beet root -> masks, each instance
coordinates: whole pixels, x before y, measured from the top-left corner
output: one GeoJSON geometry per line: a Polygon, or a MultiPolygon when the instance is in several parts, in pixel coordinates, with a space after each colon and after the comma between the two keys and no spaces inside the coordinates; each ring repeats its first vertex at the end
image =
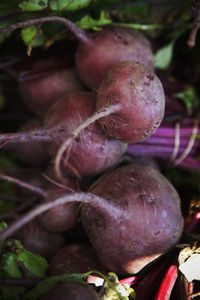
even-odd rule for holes
{"type": "Polygon", "coordinates": [[[121,217],[111,219],[101,212],[101,209],[95,208],[91,205],[87,204],[83,206],[81,214],[81,219],[86,232],[102,264],[107,268],[119,274],[136,273],[161,254],[165,252],[177,243],[182,233],[183,227],[183,218],[181,214],[179,197],[175,189],[161,173],[154,168],[140,166],[129,165],[119,168],[101,178],[90,192],[106,199],[116,207],[122,210],[121,217]]]}
{"type": "MultiPolygon", "coordinates": [[[[78,219],[79,215],[79,210],[80,204],[75,202],[71,202],[73,203],[68,203],[58,206],[55,207],[46,211],[38,217],[39,222],[41,223],[44,228],[52,232],[63,232],[68,230],[72,228],[76,223],[78,219]]],[[[52,200],[65,195],[71,191],[69,190],[78,191],[77,187],[73,184],[71,180],[66,179],[65,183],[66,187],[66,188],[57,186],[53,186],[55,187],[50,189],[49,188],[47,197],[44,200],[44,202],[51,202],[52,200]]]]}
{"type": "Polygon", "coordinates": [[[110,70],[99,87],[97,101],[97,111],[109,106],[110,105],[119,105],[113,113],[98,120],[104,130],[108,136],[121,140],[128,143],[136,143],[144,140],[151,135],[159,126],[164,116],[165,102],[165,97],[162,85],[158,77],[146,67],[139,63],[130,61],[117,64],[110,70]]]}
{"type": "Polygon", "coordinates": [[[60,248],[65,244],[65,241],[64,236],[58,233],[52,233],[48,231],[41,227],[37,220],[33,220],[33,221],[29,223],[24,227],[18,231],[18,232],[13,236],[18,238],[22,241],[23,245],[27,250],[39,255],[43,256],[48,259],[55,255],[60,248]]]}
{"type": "MultiPolygon", "coordinates": [[[[95,122],[82,131],[78,138],[74,140],[70,146],[69,151],[65,151],[62,156],[61,167],[62,170],[72,175],[81,176],[90,176],[101,173],[116,163],[121,156],[126,150],[127,144],[114,139],[108,138],[104,135],[95,122]]],[[[73,131],[76,128],[91,116],[95,110],[96,100],[96,95],[90,92],[80,92],[64,96],[51,107],[46,115],[44,122],[45,127],[52,127],[61,126],[65,129],[66,135],[70,135],[73,131]]],[[[63,141],[63,136],[60,142],[58,138],[53,142],[51,144],[49,148],[50,155],[53,159],[63,141]]]]}
{"type": "Polygon", "coordinates": [[[80,42],[76,54],[76,65],[79,75],[82,80],[88,87],[93,89],[98,88],[101,82],[104,78],[107,72],[116,64],[120,62],[128,61],[133,60],[142,63],[151,69],[155,68],[154,67],[154,59],[150,44],[148,40],[141,34],[136,32],[132,29],[112,26],[104,26],[101,31],[97,31],[93,32],[88,35],[91,42],[80,42]]]}
{"type": "Polygon", "coordinates": [[[49,273],[51,275],[68,274],[73,273],[85,273],[92,270],[96,270],[105,272],[103,268],[99,262],[95,252],[92,247],[87,245],[81,244],[72,244],[64,247],[59,250],[52,258],[50,262],[50,266],[49,273]]]}
{"type": "Polygon", "coordinates": [[[83,89],[83,86],[76,72],[75,68],[66,61],[65,60],[49,58],[50,59],[45,59],[34,62],[33,63],[28,70],[24,70],[20,72],[19,77],[19,91],[22,98],[26,104],[29,109],[38,116],[42,117],[53,103],[54,103],[62,96],[68,93],[78,91],[83,89]]]}

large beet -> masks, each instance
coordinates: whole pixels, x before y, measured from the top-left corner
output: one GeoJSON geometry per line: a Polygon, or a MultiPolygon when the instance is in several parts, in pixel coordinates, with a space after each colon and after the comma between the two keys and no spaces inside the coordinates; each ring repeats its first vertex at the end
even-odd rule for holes
{"type": "Polygon", "coordinates": [[[121,209],[121,217],[113,215],[113,219],[102,212],[100,207],[94,208],[94,206],[87,204],[83,206],[81,219],[87,234],[96,251],[101,263],[114,272],[122,274],[129,273],[135,273],[139,271],[148,263],[152,261],[161,254],[165,252],[177,243],[182,233],[183,227],[183,219],[180,208],[180,200],[176,191],[169,181],[157,170],[154,168],[135,165],[128,165],[119,168],[104,176],[97,183],[91,192],[106,199],[111,204],[115,207],[121,209]]]}

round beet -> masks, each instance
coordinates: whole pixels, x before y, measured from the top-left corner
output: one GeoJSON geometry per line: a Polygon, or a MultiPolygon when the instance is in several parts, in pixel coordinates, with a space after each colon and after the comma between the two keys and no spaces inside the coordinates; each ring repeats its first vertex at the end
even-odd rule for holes
{"type": "MultiPolygon", "coordinates": [[[[52,232],[63,232],[68,230],[72,228],[76,223],[78,219],[79,215],[79,210],[80,204],[78,203],[65,203],[67,204],[60,205],[46,211],[38,217],[39,221],[42,225],[46,229],[52,232]]],[[[56,186],[48,190],[48,194],[46,198],[45,197],[44,202],[50,202],[54,199],[60,197],[78,189],[72,181],[67,179],[65,183],[66,187],[62,187],[56,186]]]]}
{"type": "Polygon", "coordinates": [[[105,132],[111,137],[130,143],[136,143],[142,141],[151,135],[159,126],[164,116],[165,102],[165,97],[162,85],[159,79],[150,69],[139,63],[131,61],[127,62],[123,62],[116,65],[110,70],[99,87],[96,107],[97,111],[110,105],[117,105],[116,109],[113,108],[113,113],[106,116],[98,120],[105,132]]]}
{"type": "MultiPolygon", "coordinates": [[[[82,176],[91,176],[103,172],[117,162],[120,157],[126,150],[127,144],[114,139],[107,138],[102,132],[95,122],[82,131],[78,138],[71,144],[69,151],[66,151],[62,157],[61,168],[63,171],[73,175],[82,176]]],[[[69,136],[74,129],[75,129],[92,115],[95,110],[96,100],[96,95],[90,92],[80,92],[64,96],[51,107],[45,117],[44,126],[48,128],[59,126],[64,128],[66,136],[69,136]]],[[[58,150],[64,139],[63,138],[58,138],[49,145],[49,151],[52,158],[54,158],[58,150]]]]}
{"type": "Polygon", "coordinates": [[[182,233],[183,227],[183,218],[181,213],[179,196],[174,188],[171,184],[159,171],[154,168],[137,165],[128,165],[119,168],[102,177],[93,188],[91,192],[105,199],[116,208],[121,209],[121,216],[111,218],[101,211],[100,207],[87,204],[83,206],[81,214],[81,219],[86,232],[102,264],[108,269],[119,274],[136,273],[149,263],[175,245],[178,241],[182,233]]]}
{"type": "Polygon", "coordinates": [[[18,238],[22,241],[23,245],[27,250],[42,256],[49,259],[50,258],[57,253],[58,250],[65,244],[65,240],[63,236],[61,234],[57,233],[53,233],[48,231],[41,227],[37,220],[33,220],[33,221],[29,223],[24,227],[17,232],[14,236],[18,238]]]}
{"type": "Polygon", "coordinates": [[[80,41],[76,54],[76,67],[80,76],[82,80],[88,87],[93,88],[98,88],[101,82],[111,67],[120,62],[132,60],[142,63],[151,69],[155,68],[154,67],[154,59],[150,43],[141,33],[137,33],[134,29],[112,26],[105,26],[99,31],[95,31],[89,34],[89,42],[80,41]]]}
{"type": "Polygon", "coordinates": [[[47,59],[42,59],[35,61],[29,66],[28,70],[24,70],[20,72],[18,80],[19,80],[19,88],[20,94],[29,109],[34,113],[39,116],[43,116],[52,104],[65,94],[81,90],[84,89],[74,67],[67,60],[63,60],[58,58],[49,58],[47,59]]]}
{"type": "Polygon", "coordinates": [[[102,271],[103,269],[99,262],[95,253],[92,247],[87,245],[79,244],[72,244],[64,247],[59,250],[52,258],[50,262],[50,267],[49,271],[50,275],[68,274],[73,273],[85,273],[89,271],[94,270],[102,271]]]}

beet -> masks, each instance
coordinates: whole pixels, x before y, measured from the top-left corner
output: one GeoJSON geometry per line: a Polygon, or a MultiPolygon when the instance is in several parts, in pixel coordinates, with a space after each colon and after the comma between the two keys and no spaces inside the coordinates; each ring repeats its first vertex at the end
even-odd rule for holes
{"type": "Polygon", "coordinates": [[[116,207],[123,210],[121,216],[112,220],[102,213],[100,208],[95,208],[88,204],[83,206],[81,217],[82,222],[88,236],[102,264],[114,272],[122,274],[129,273],[135,273],[139,271],[148,263],[175,245],[178,241],[182,233],[183,227],[183,218],[181,214],[179,197],[175,189],[170,183],[159,171],[154,168],[137,165],[128,165],[119,168],[107,175],[102,177],[93,188],[91,192],[106,199],[116,207]]]}
{"type": "Polygon", "coordinates": [[[14,237],[16,237],[22,241],[23,245],[27,250],[44,257],[49,259],[50,258],[57,253],[57,252],[65,243],[65,241],[64,236],[58,233],[53,233],[48,231],[41,227],[37,220],[33,220],[33,221],[29,223],[24,227],[18,231],[14,237]]]}
{"type": "MultiPolygon", "coordinates": [[[[104,171],[118,161],[121,155],[125,152],[127,145],[114,139],[107,138],[98,127],[96,123],[93,123],[80,133],[79,138],[75,140],[70,150],[70,157],[67,152],[62,158],[62,169],[66,172],[70,174],[90,176],[104,171]]],[[[60,124],[65,128],[66,134],[70,135],[72,131],[86,120],[95,110],[96,96],[89,92],[82,92],[65,96],[52,106],[46,115],[44,122],[45,127],[54,127],[60,124]]],[[[49,149],[51,157],[55,157],[60,145],[58,138],[53,144],[52,142],[49,149]]]]}
{"type": "MultiPolygon", "coordinates": [[[[72,228],[76,223],[78,219],[79,215],[79,208],[80,204],[78,203],[65,203],[67,204],[60,205],[46,211],[38,217],[40,224],[46,229],[52,232],[63,232],[68,230],[72,228]]],[[[49,189],[47,198],[44,199],[44,202],[49,202],[56,198],[61,197],[65,195],[69,192],[67,189],[57,187],[53,187],[55,188],[50,190],[49,189]]]]}
{"type": "Polygon", "coordinates": [[[21,70],[18,80],[19,80],[19,91],[22,98],[26,104],[29,109],[38,116],[44,116],[46,112],[52,104],[56,102],[60,97],[68,93],[78,91],[83,89],[83,86],[77,74],[74,66],[66,60],[58,58],[50,58],[46,59],[42,59],[35,61],[29,66],[28,70],[21,70]]]}
{"type": "Polygon", "coordinates": [[[103,268],[99,262],[95,253],[92,247],[87,245],[81,244],[72,244],[64,247],[59,250],[52,258],[50,262],[50,266],[49,273],[51,275],[67,274],[74,273],[85,273],[92,270],[104,271],[103,268]]]}
{"type": "Polygon", "coordinates": [[[180,199],[176,191],[169,181],[155,168],[132,164],[120,167],[107,174],[104,174],[91,189],[91,193],[73,193],[44,204],[40,205],[12,224],[0,234],[0,241],[7,237],[31,220],[45,211],[51,208],[65,203],[76,202],[82,202],[81,221],[86,233],[90,240],[102,265],[118,274],[138,273],[141,269],[174,246],[180,239],[183,229],[183,219],[180,206],[180,199]]]}
{"type": "Polygon", "coordinates": [[[129,143],[136,143],[142,141],[151,135],[159,126],[164,116],[165,102],[165,97],[162,85],[157,76],[145,66],[139,63],[130,61],[117,64],[110,70],[99,87],[97,101],[97,111],[111,105],[118,105],[117,110],[113,109],[113,113],[98,120],[105,132],[110,136],[129,143]]]}

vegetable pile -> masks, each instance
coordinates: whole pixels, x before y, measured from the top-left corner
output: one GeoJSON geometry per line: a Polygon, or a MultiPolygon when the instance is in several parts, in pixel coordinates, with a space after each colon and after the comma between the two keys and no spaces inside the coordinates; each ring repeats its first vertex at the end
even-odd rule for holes
{"type": "Polygon", "coordinates": [[[0,199],[0,299],[84,299],[191,300],[200,296],[200,272],[194,269],[195,264],[200,271],[199,230],[200,211],[199,206],[200,173],[199,148],[200,62],[199,58],[200,42],[199,24],[200,14],[200,4],[187,2],[165,4],[125,1],[52,0],[48,1],[28,0],[6,0],[0,6],[0,199]]]}

